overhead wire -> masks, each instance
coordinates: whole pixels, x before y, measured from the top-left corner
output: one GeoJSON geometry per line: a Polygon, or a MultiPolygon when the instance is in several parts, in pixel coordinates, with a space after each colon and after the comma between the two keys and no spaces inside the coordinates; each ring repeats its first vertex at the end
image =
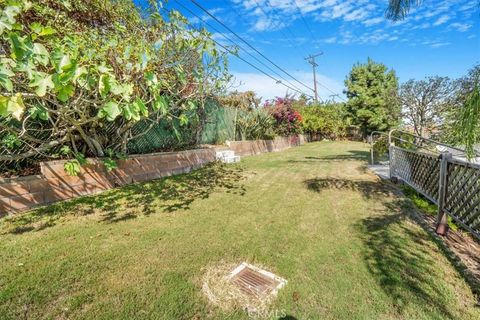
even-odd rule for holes
{"type": "Polygon", "coordinates": [[[205,24],[207,25],[215,31],[219,33],[226,39],[233,43],[233,45],[237,46],[242,49],[253,58],[278,76],[287,83],[285,83],[262,70],[258,67],[253,64],[242,57],[236,52],[233,51],[216,40],[212,38],[213,41],[229,53],[238,58],[252,67],[259,71],[273,80],[278,84],[280,84],[296,92],[312,97],[311,95],[307,94],[284,78],[277,72],[267,65],[262,61],[253,55],[244,48],[236,43],[236,42],[229,37],[225,35],[213,26],[204,20],[204,19],[184,5],[177,0],[174,0],[177,4],[181,6],[182,8],[198,18],[205,24]]]}
{"type": "Polygon", "coordinates": [[[292,0],[296,8],[299,13],[302,20],[307,29],[312,37],[312,40],[317,41],[319,41],[318,40],[314,34],[308,23],[305,18],[301,10],[301,9],[297,3],[296,0],[292,0]]]}
{"type": "MultiPolygon", "coordinates": [[[[303,48],[306,52],[308,49],[305,45],[304,41],[302,41],[302,37],[300,37],[296,36],[289,26],[286,24],[284,25],[286,31],[289,33],[292,39],[292,41],[296,39],[300,39],[299,43],[303,48]]],[[[275,10],[275,8],[271,3],[269,0],[265,0],[265,4],[273,11],[275,10]]],[[[254,1],[257,2],[256,0],[254,1]]]]}
{"type": "Polygon", "coordinates": [[[334,95],[335,96],[336,96],[341,100],[345,102],[346,102],[348,101],[344,99],[344,98],[340,96],[341,95],[331,89],[325,85],[321,83],[317,80],[316,83],[320,86],[324,88],[334,95]]]}
{"type": "MultiPolygon", "coordinates": [[[[297,0],[291,0],[294,4],[299,12],[304,24],[310,33],[312,37],[312,40],[316,40],[316,38],[313,32],[307,22],[302,12],[296,1],[297,0]]],[[[340,96],[340,95],[329,88],[325,85],[321,83],[317,80],[316,83],[330,92],[339,97],[342,101],[347,101],[340,96]]],[[[266,11],[262,8],[257,0],[254,0],[254,1],[256,5],[266,16],[268,19],[268,15],[266,11]]],[[[265,0],[265,4],[271,9],[274,10],[274,8],[272,4],[271,4],[269,0],[265,0]]],[[[287,25],[285,30],[289,31],[292,37],[295,38],[295,37],[287,25]]]]}
{"type": "MultiPolygon", "coordinates": [[[[255,4],[256,7],[262,12],[266,19],[270,20],[274,20],[270,15],[260,4],[257,0],[253,0],[255,4]]],[[[283,30],[282,28],[277,28],[281,26],[280,25],[279,23],[272,25],[272,29],[281,33],[284,37],[284,39],[288,39],[289,37],[283,30]]],[[[305,52],[300,51],[300,50],[297,46],[293,46],[294,49],[299,51],[297,52],[301,54],[299,55],[303,55],[305,52]]]]}
{"type": "Polygon", "coordinates": [[[220,20],[212,14],[195,0],[190,0],[193,4],[199,8],[209,16],[216,21],[241,41],[247,45],[250,48],[285,74],[306,88],[312,91],[314,91],[313,89],[297,79],[292,75],[281,67],[266,56],[257,49],[251,45],[251,44],[220,20]]]}
{"type": "MultiPolygon", "coordinates": [[[[287,83],[285,83],[269,74],[252,63],[239,55],[239,53],[232,50],[214,39],[212,39],[215,43],[228,52],[270,78],[278,84],[280,84],[296,92],[312,97],[311,95],[304,92],[284,78],[278,73],[233,40],[207,22],[204,19],[182,4],[177,0],[174,1],[187,10],[224,37],[226,39],[235,45],[240,48],[265,67],[278,76],[287,83]]],[[[278,69],[297,82],[308,89],[314,91],[313,89],[297,79],[254,47],[247,41],[202,6],[196,0],[190,0],[193,4],[207,14],[211,18],[221,25],[255,52],[278,69]]],[[[318,81],[315,82],[319,85],[324,88],[343,101],[347,101],[333,90],[318,81]]],[[[270,2],[267,0],[267,5],[271,6],[270,2]]],[[[294,0],[293,0],[298,9],[300,9],[294,0]]],[[[304,21],[307,27],[309,25],[304,21]]],[[[257,4],[259,3],[255,0],[254,0],[257,4]]]]}
{"type": "Polygon", "coordinates": [[[242,46],[237,43],[231,38],[223,33],[215,27],[214,26],[210,24],[201,17],[177,0],[174,0],[175,2],[190,13],[195,16],[206,25],[208,26],[216,32],[236,46],[243,50],[246,53],[254,59],[279,77],[291,86],[295,88],[300,91],[302,90],[290,82],[277,72],[261,60],[254,55],[252,54],[242,46]]]}

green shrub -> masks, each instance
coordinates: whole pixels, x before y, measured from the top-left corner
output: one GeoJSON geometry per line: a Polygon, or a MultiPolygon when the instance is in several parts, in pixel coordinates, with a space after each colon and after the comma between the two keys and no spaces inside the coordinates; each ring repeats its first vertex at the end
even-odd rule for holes
{"type": "Polygon", "coordinates": [[[334,139],[345,137],[347,133],[348,122],[346,115],[344,104],[334,103],[329,104],[306,106],[301,108],[300,112],[302,116],[302,128],[304,133],[315,135],[319,135],[321,138],[334,139]]]}
{"type": "Polygon", "coordinates": [[[256,109],[249,111],[239,111],[237,115],[236,126],[236,140],[245,140],[268,139],[272,139],[275,135],[275,121],[270,112],[262,107],[261,109],[256,109]]]}
{"type": "Polygon", "coordinates": [[[295,110],[295,106],[298,101],[288,95],[283,98],[278,97],[270,101],[266,102],[265,106],[269,111],[273,117],[275,121],[275,132],[280,135],[285,136],[301,133],[301,126],[302,118],[299,112],[295,110]]]}
{"type": "Polygon", "coordinates": [[[22,152],[0,156],[0,160],[19,160],[36,155],[53,155],[60,146],[67,145],[76,153],[102,157],[107,156],[106,150],[125,153],[129,142],[147,133],[161,121],[169,121],[176,133],[181,127],[191,126],[194,135],[201,123],[205,98],[222,91],[228,76],[225,56],[217,49],[209,33],[205,29],[198,30],[189,27],[186,19],[174,10],[168,12],[162,8],[162,2],[151,6],[148,12],[140,12],[131,0],[36,0],[29,2],[22,0],[0,0],[0,85],[3,89],[0,98],[0,138],[7,146],[17,142],[24,145],[22,152]],[[146,123],[142,132],[131,131],[140,120],[146,123]]]}

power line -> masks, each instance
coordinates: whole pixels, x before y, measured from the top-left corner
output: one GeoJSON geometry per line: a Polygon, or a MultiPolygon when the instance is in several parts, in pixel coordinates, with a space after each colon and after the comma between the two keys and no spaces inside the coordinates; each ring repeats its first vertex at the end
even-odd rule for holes
{"type": "MultiPolygon", "coordinates": [[[[253,50],[261,56],[266,60],[300,84],[310,90],[315,91],[294,77],[263,54],[260,52],[235,32],[198,3],[197,1],[191,0],[192,3],[199,8],[209,16],[220,24],[244,43],[253,50]]],[[[292,86],[290,86],[277,79],[258,67],[253,64],[239,55],[238,53],[234,52],[220,43],[214,39],[212,39],[215,43],[228,52],[249,65],[260,72],[273,80],[278,84],[280,84],[292,90],[301,94],[306,94],[297,88],[299,87],[294,86],[282,77],[280,77],[292,86]]],[[[328,90],[330,92],[336,95],[338,94],[319,81],[315,81],[315,84],[317,84],[328,90]]],[[[271,68],[267,66],[257,58],[251,54],[246,50],[242,48],[243,50],[266,67],[278,75],[278,73],[274,72],[271,68]]],[[[207,23],[207,24],[213,28],[223,36],[234,44],[240,47],[237,43],[207,23]]],[[[205,22],[202,18],[180,3],[179,1],[175,0],[180,5],[191,13],[199,18],[205,22]]],[[[339,96],[340,99],[346,102],[346,100],[339,96]]],[[[313,98],[311,95],[307,94],[306,95],[313,98]]]]}
{"type": "Polygon", "coordinates": [[[299,13],[301,18],[307,29],[312,37],[312,40],[317,41],[318,41],[316,37],[312,31],[303,14],[301,10],[296,1],[297,0],[292,0],[292,1],[296,7],[299,13]]]}
{"type": "MultiPolygon", "coordinates": [[[[267,65],[262,61],[249,52],[243,47],[239,45],[233,40],[229,37],[225,35],[220,31],[216,28],[210,24],[201,17],[185,6],[177,0],[174,0],[176,3],[193,15],[200,19],[203,23],[207,25],[215,31],[221,34],[224,38],[228,40],[240,48],[246,53],[264,66],[283,80],[291,86],[288,86],[281,81],[272,77],[261,70],[257,67],[252,65],[251,63],[240,57],[238,53],[235,53],[221,44],[213,38],[211,39],[220,46],[225,49],[231,54],[237,57],[243,61],[248,63],[251,66],[265,74],[271,78],[276,81],[276,83],[282,84],[291,89],[302,94],[306,94],[300,89],[291,83],[277,72],[267,65]]],[[[307,94],[307,96],[311,96],[307,94]]]]}
{"type": "MultiPolygon", "coordinates": [[[[214,42],[221,47],[230,53],[257,70],[263,74],[267,76],[273,80],[278,84],[280,84],[288,88],[301,94],[305,94],[305,93],[294,88],[293,88],[272,76],[259,68],[232,51],[227,47],[224,46],[215,40],[213,39],[214,42]]],[[[308,95],[306,95],[310,97],[312,96],[308,95]]]]}
{"type": "Polygon", "coordinates": [[[332,93],[333,96],[337,96],[338,98],[344,102],[347,102],[347,100],[346,100],[337,93],[321,83],[317,81],[317,83],[320,87],[321,86],[327,90],[331,93],[332,93]]]}
{"type": "MultiPolygon", "coordinates": [[[[335,92],[316,80],[315,69],[314,71],[314,85],[315,99],[318,99],[318,95],[317,90],[316,88],[317,84],[323,87],[332,93],[338,96],[338,98],[346,102],[346,100],[344,99],[335,92]]],[[[313,32],[309,26],[305,18],[302,13],[300,8],[297,3],[296,0],[292,0],[292,1],[296,7],[299,12],[303,22],[312,36],[312,40],[316,40],[316,38],[313,32]]],[[[312,58],[311,56],[305,59],[311,63],[314,69],[317,66],[314,60],[308,60],[312,58]]],[[[254,0],[254,1],[259,9],[266,15],[267,15],[265,10],[258,4],[257,0],[254,0]]],[[[273,11],[274,7],[271,4],[269,0],[265,0],[266,5],[269,6],[273,11]]],[[[288,27],[287,25],[286,28],[290,33],[293,37],[295,37],[288,27]]]]}
{"type": "Polygon", "coordinates": [[[240,36],[234,31],[226,25],[202,6],[195,0],[190,0],[191,2],[199,8],[216,21],[233,34],[244,43],[262,57],[273,65],[280,70],[285,74],[303,86],[312,91],[314,90],[302,82],[297,79],[277,64],[263,54],[254,47],[240,36]]]}
{"type": "MultiPolygon", "coordinates": [[[[297,37],[293,32],[288,25],[289,24],[285,24],[285,29],[288,31],[292,38],[292,41],[296,39],[297,37]]],[[[265,0],[265,4],[273,11],[275,10],[275,7],[271,4],[269,0],[265,0]]],[[[302,46],[305,51],[308,50],[308,49],[303,42],[304,41],[300,41],[300,45],[302,46]]],[[[300,36],[299,39],[302,39],[300,36]]],[[[302,54],[303,56],[303,53],[302,54]]]]}
{"type": "MultiPolygon", "coordinates": [[[[226,7],[228,8],[230,12],[235,14],[243,23],[243,24],[247,25],[250,23],[246,20],[245,15],[239,13],[239,10],[236,10],[235,6],[233,5],[227,5],[226,7]]],[[[266,44],[269,43],[271,43],[271,40],[267,40],[267,38],[262,34],[264,33],[258,33],[258,34],[266,44]]]]}
{"type": "Polygon", "coordinates": [[[323,52],[319,52],[319,53],[305,57],[305,60],[312,65],[313,71],[314,91],[316,101],[318,98],[317,84],[322,87],[326,89],[334,95],[345,102],[347,101],[344,99],[335,92],[329,88],[325,85],[317,81],[316,74],[316,67],[318,67],[318,65],[316,62],[315,58],[319,56],[323,55],[323,52]]]}
{"type": "MultiPolygon", "coordinates": [[[[288,88],[301,94],[305,94],[305,93],[294,88],[293,88],[272,76],[259,68],[243,58],[239,55],[229,49],[229,48],[224,46],[218,42],[216,40],[212,39],[215,43],[239,59],[246,63],[260,72],[273,80],[278,84],[280,84],[288,88]]],[[[306,94],[307,96],[312,97],[311,95],[306,94]]]]}
{"type": "MultiPolygon", "coordinates": [[[[305,93],[301,91],[291,87],[267,73],[247,60],[240,56],[240,55],[233,51],[229,48],[223,45],[214,39],[212,37],[212,41],[225,50],[229,53],[241,60],[250,66],[268,77],[273,80],[278,84],[280,84],[292,90],[301,94],[305,94],[305,93]]],[[[306,94],[308,96],[312,98],[314,98],[310,95],[306,94]]]]}
{"type": "MultiPolygon", "coordinates": [[[[254,1],[256,6],[264,15],[267,19],[275,20],[272,18],[270,18],[270,16],[259,3],[257,0],[252,0],[254,1]]],[[[290,37],[281,29],[283,28],[279,28],[280,29],[276,29],[285,37],[283,38],[287,39],[290,37]]],[[[297,46],[294,46],[295,50],[296,49],[302,56],[303,54],[297,46]]],[[[272,28],[277,28],[277,26],[280,26],[280,22],[275,25],[274,24],[272,28]]]]}
{"type": "Polygon", "coordinates": [[[228,40],[236,46],[237,46],[254,59],[268,69],[279,77],[291,86],[298,90],[298,91],[302,91],[298,87],[291,83],[281,75],[265,63],[251,53],[243,47],[237,43],[229,37],[221,32],[217,28],[210,24],[201,17],[185,6],[177,0],[174,0],[176,3],[193,15],[200,19],[203,23],[207,25],[216,32],[220,34],[226,39],[228,40]]]}

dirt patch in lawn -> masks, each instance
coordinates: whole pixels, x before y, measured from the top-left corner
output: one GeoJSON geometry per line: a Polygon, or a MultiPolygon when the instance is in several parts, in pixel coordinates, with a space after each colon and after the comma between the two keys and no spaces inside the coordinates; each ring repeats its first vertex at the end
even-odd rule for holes
{"type": "MultiPolygon", "coordinates": [[[[243,289],[232,276],[232,272],[239,267],[239,263],[234,263],[220,262],[222,263],[207,268],[204,275],[202,283],[202,292],[208,299],[211,305],[217,307],[226,312],[238,310],[243,310],[249,313],[267,314],[269,308],[277,294],[260,295],[250,294],[243,289]]],[[[256,265],[257,267],[265,270],[267,268],[256,265]]]]}

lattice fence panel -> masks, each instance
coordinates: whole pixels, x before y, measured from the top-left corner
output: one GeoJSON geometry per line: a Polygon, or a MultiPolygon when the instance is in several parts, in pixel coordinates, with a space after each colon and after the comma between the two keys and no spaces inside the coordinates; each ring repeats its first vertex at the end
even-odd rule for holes
{"type": "Polygon", "coordinates": [[[406,182],[436,203],[438,199],[438,187],[440,175],[440,160],[437,156],[404,149],[397,147],[392,147],[391,164],[392,175],[401,179],[406,182]]]}
{"type": "Polygon", "coordinates": [[[444,208],[454,219],[472,232],[475,236],[480,237],[480,167],[465,163],[454,161],[449,161],[447,165],[446,199],[444,208]]]}

